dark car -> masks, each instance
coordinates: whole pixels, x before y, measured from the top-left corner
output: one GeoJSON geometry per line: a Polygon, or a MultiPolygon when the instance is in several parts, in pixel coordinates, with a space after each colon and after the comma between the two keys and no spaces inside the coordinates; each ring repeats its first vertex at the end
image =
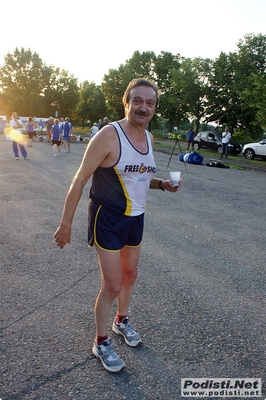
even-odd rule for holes
{"type": "MultiPolygon", "coordinates": [[[[194,150],[196,151],[202,148],[213,150],[220,154],[222,153],[222,139],[215,132],[209,131],[202,131],[197,134],[194,140],[194,150]]],[[[240,144],[230,139],[228,146],[228,153],[235,156],[239,154],[241,154],[242,149],[240,144]]]]}

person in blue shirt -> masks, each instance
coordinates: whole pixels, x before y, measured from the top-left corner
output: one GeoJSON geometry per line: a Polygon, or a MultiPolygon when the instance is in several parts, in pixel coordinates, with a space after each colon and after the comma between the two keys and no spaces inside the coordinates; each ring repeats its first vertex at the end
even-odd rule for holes
{"type": "Polygon", "coordinates": [[[59,125],[59,120],[57,119],[54,120],[54,124],[52,127],[52,134],[51,138],[53,146],[54,156],[55,158],[59,156],[60,156],[60,150],[62,135],[62,125],[59,125]]]}
{"type": "Polygon", "coordinates": [[[66,155],[67,152],[70,153],[70,141],[72,129],[72,125],[69,121],[69,119],[67,116],[65,119],[65,122],[62,124],[63,134],[64,150],[66,155]]]}
{"type": "Polygon", "coordinates": [[[41,118],[38,124],[38,130],[41,131],[43,130],[44,126],[44,122],[41,118]]]}
{"type": "Polygon", "coordinates": [[[192,151],[194,151],[194,135],[195,137],[194,133],[193,128],[191,125],[189,128],[188,135],[188,139],[187,152],[189,149],[191,143],[192,151]]]}

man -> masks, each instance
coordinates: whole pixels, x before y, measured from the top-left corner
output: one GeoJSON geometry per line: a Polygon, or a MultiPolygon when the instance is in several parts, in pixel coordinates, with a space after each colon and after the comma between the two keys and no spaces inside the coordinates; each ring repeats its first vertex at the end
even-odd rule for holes
{"type": "Polygon", "coordinates": [[[10,121],[10,126],[18,132],[18,135],[16,135],[12,134],[12,145],[15,158],[17,160],[19,159],[18,146],[19,145],[21,153],[24,159],[24,160],[28,160],[27,152],[23,143],[22,136],[22,131],[23,125],[16,112],[12,112],[12,118],[10,121]]]}
{"type": "Polygon", "coordinates": [[[54,156],[56,158],[60,156],[61,143],[62,135],[62,125],[59,124],[59,120],[57,119],[54,120],[54,124],[52,127],[52,133],[51,138],[53,146],[54,156]]]}
{"type": "Polygon", "coordinates": [[[107,326],[113,303],[117,297],[117,314],[113,323],[112,328],[115,333],[123,336],[126,343],[130,346],[134,347],[142,343],[138,333],[133,330],[128,318],[128,309],[137,276],[137,268],[143,231],[143,223],[146,200],[149,188],[166,190],[174,193],[182,187],[182,181],[179,187],[172,187],[170,180],[163,180],[154,177],[156,170],[152,149],[153,143],[153,138],[150,132],[146,131],[146,126],[153,117],[158,101],[158,88],[151,82],[144,79],[135,79],[129,83],[124,95],[123,100],[125,111],[125,118],[117,122],[105,126],[90,140],[80,166],[73,180],[66,198],[63,213],[60,224],[54,235],[57,245],[61,248],[70,243],[71,225],[77,205],[81,197],[84,186],[93,173],[93,178],[90,192],[88,230],[88,241],[90,246],[95,245],[98,257],[101,274],[102,285],[95,304],[96,337],[92,350],[94,355],[100,359],[105,369],[112,372],[118,372],[124,367],[124,363],[114,351],[107,333],[107,326]]]}
{"type": "Polygon", "coordinates": [[[54,125],[54,121],[53,117],[52,118],[51,115],[46,123],[47,138],[47,142],[50,143],[51,143],[52,127],[54,125]]]}
{"type": "Polygon", "coordinates": [[[228,144],[231,138],[231,135],[229,131],[228,132],[228,127],[226,127],[224,132],[222,134],[222,149],[221,158],[223,158],[223,154],[225,154],[225,157],[227,160],[228,156],[228,144]]]}
{"type": "Polygon", "coordinates": [[[91,139],[98,131],[97,123],[94,123],[91,129],[91,139]]]}
{"type": "Polygon", "coordinates": [[[187,152],[189,149],[191,143],[192,151],[194,151],[194,135],[195,137],[194,133],[193,128],[191,125],[189,128],[188,135],[188,139],[187,152]]]}
{"type": "Polygon", "coordinates": [[[44,121],[41,119],[40,118],[38,125],[38,130],[41,131],[43,130],[44,125],[44,121]]]}
{"type": "Polygon", "coordinates": [[[70,153],[70,142],[72,129],[72,125],[69,121],[69,118],[67,117],[66,116],[65,121],[62,125],[63,136],[64,150],[66,155],[67,152],[70,153]]]}
{"type": "Polygon", "coordinates": [[[108,119],[107,117],[104,117],[103,122],[99,125],[98,130],[102,129],[104,126],[109,124],[108,119]]]}

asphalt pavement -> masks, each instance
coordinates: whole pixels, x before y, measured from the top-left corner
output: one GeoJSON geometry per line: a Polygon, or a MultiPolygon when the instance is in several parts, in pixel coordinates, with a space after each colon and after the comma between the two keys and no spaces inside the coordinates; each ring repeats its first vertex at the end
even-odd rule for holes
{"type": "Polygon", "coordinates": [[[47,142],[33,142],[33,148],[28,149],[29,160],[14,159],[10,142],[0,135],[0,207],[1,229],[0,235],[1,293],[1,400],[35,399],[42,400],[53,399],[172,400],[181,399],[181,378],[262,378],[264,399],[266,395],[265,376],[266,357],[265,352],[265,254],[266,232],[265,214],[266,196],[266,176],[264,172],[249,170],[221,169],[181,163],[174,154],[167,169],[169,154],[155,151],[158,177],[169,178],[169,171],[181,170],[184,184],[181,191],[175,194],[154,190],[149,191],[145,220],[145,228],[138,277],[130,309],[131,323],[143,338],[143,346],[131,349],[111,331],[111,323],[115,313],[115,304],[111,316],[109,333],[116,352],[121,356],[127,368],[118,374],[107,373],[91,352],[95,331],[93,310],[100,283],[100,277],[95,250],[88,248],[86,243],[88,193],[90,181],[86,186],[74,217],[71,244],[61,250],[54,244],[53,235],[60,220],[63,204],[68,188],[82,158],[86,145],[82,142],[71,144],[71,153],[54,159],[52,148],[47,142]]]}

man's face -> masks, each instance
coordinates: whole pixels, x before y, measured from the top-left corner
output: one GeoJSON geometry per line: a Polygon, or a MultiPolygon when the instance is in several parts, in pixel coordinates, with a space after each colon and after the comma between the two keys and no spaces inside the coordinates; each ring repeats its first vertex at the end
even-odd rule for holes
{"type": "Polygon", "coordinates": [[[157,99],[156,93],[152,87],[146,86],[138,86],[130,90],[129,102],[126,106],[125,110],[127,119],[132,123],[138,125],[147,125],[152,118],[155,112],[156,105],[157,99]]]}

